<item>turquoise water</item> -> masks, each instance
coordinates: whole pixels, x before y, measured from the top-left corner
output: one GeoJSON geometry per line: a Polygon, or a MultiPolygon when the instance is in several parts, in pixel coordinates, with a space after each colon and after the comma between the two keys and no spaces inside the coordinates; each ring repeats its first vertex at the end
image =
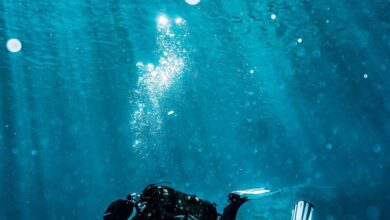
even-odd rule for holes
{"type": "Polygon", "coordinates": [[[233,190],[258,187],[284,190],[282,194],[243,205],[238,219],[288,219],[295,200],[310,199],[315,205],[315,219],[390,219],[389,167],[390,121],[390,0],[353,1],[345,0],[312,1],[203,0],[193,6],[182,0],[121,0],[99,1],[80,0],[54,1],[0,0],[0,219],[100,219],[105,208],[112,201],[133,192],[139,192],[149,183],[168,181],[177,189],[217,202],[220,212],[226,203],[226,194],[233,190]]]}

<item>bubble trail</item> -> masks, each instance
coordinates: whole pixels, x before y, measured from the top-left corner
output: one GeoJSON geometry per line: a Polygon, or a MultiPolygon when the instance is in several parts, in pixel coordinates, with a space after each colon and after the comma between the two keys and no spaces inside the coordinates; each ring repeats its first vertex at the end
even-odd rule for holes
{"type": "Polygon", "coordinates": [[[137,151],[142,154],[147,148],[156,147],[161,128],[163,121],[162,117],[168,115],[160,107],[167,93],[177,82],[182,74],[186,66],[187,56],[187,50],[183,47],[183,43],[187,35],[185,20],[182,18],[176,18],[173,22],[165,15],[160,15],[157,19],[157,28],[158,32],[157,41],[159,60],[155,66],[153,63],[145,64],[137,61],[136,66],[139,72],[139,76],[136,88],[134,91],[134,98],[129,102],[136,108],[131,118],[131,128],[135,136],[135,140],[132,146],[137,151]]]}

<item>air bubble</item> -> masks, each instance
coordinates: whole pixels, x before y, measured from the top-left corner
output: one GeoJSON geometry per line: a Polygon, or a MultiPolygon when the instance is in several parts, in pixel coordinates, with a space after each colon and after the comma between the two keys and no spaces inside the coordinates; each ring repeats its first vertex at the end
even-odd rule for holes
{"type": "Polygon", "coordinates": [[[157,20],[158,26],[163,27],[167,27],[169,24],[169,19],[164,15],[160,15],[158,18],[158,22],[157,20]]]}
{"type": "Polygon", "coordinates": [[[375,206],[372,206],[368,207],[366,211],[366,215],[368,219],[375,220],[379,219],[381,212],[379,208],[375,206]]]}
{"type": "Polygon", "coordinates": [[[180,18],[176,18],[175,21],[175,23],[179,25],[184,23],[184,19],[179,17],[180,18]]]}
{"type": "Polygon", "coordinates": [[[141,68],[145,65],[141,62],[137,62],[136,65],[136,67],[141,68]]]}
{"type": "Polygon", "coordinates": [[[374,153],[379,153],[381,150],[381,145],[380,144],[376,144],[372,146],[372,149],[374,153]]]}

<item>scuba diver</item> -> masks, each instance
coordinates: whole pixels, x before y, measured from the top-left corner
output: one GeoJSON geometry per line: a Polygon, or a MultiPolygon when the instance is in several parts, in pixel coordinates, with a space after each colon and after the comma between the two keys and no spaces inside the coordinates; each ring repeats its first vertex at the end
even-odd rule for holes
{"type": "MultiPolygon", "coordinates": [[[[169,220],[217,220],[219,216],[219,220],[235,220],[239,209],[245,202],[270,196],[282,192],[280,191],[272,191],[261,188],[259,189],[252,189],[240,191],[234,191],[228,194],[228,204],[224,209],[222,215],[217,213],[216,204],[200,198],[194,195],[185,194],[170,187],[155,184],[151,184],[144,189],[141,195],[135,194],[128,195],[126,199],[120,199],[111,203],[106,210],[103,217],[104,220],[126,220],[132,217],[131,220],[160,220],[164,219],[169,220]],[[132,213],[135,208],[136,212],[132,213]]],[[[300,201],[295,206],[291,220],[312,220],[313,205],[305,201],[300,201]]]]}

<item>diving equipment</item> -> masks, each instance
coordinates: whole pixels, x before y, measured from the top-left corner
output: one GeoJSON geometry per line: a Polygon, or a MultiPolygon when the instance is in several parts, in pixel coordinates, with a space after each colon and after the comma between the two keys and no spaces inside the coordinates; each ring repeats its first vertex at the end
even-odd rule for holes
{"type": "Polygon", "coordinates": [[[231,193],[239,195],[241,198],[245,198],[245,197],[249,200],[254,200],[261,199],[272,196],[278,194],[282,192],[282,190],[278,190],[272,191],[268,189],[262,188],[255,188],[253,189],[239,190],[231,192],[231,193]]]}
{"type": "Polygon", "coordinates": [[[293,211],[292,210],[292,215],[291,220],[312,220],[313,210],[314,212],[314,205],[311,203],[307,201],[300,201],[296,203],[296,204],[293,211]]]}

